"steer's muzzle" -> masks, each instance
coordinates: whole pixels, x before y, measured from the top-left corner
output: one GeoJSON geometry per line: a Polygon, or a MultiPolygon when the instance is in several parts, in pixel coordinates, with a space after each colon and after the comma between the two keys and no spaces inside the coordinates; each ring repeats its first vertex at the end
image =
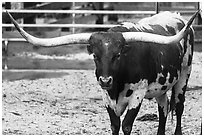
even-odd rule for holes
{"type": "Polygon", "coordinates": [[[113,78],[112,76],[106,77],[100,76],[99,79],[99,83],[102,88],[103,89],[107,90],[111,88],[112,88],[113,78]]]}

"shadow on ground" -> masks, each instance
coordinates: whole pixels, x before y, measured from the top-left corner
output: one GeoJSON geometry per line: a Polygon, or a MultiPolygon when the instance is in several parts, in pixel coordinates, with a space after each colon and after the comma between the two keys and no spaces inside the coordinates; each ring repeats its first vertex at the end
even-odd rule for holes
{"type": "Polygon", "coordinates": [[[31,71],[23,72],[15,72],[7,71],[3,71],[2,74],[2,80],[14,81],[19,80],[25,80],[23,79],[29,80],[33,80],[47,78],[58,78],[66,75],[70,75],[69,74],[68,72],[35,72],[31,71]]]}

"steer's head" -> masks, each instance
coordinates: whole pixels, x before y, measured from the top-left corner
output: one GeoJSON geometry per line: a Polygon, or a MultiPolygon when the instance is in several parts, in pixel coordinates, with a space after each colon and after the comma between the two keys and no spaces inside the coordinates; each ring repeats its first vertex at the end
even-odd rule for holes
{"type": "Polygon", "coordinates": [[[103,32],[105,33],[100,32],[98,33],[93,33],[89,40],[89,44],[90,44],[87,48],[89,54],[93,54],[95,65],[96,63],[96,73],[97,79],[100,85],[103,89],[109,89],[111,88],[119,69],[120,61],[121,56],[123,48],[125,45],[125,40],[122,34],[122,33],[111,33],[103,32]]]}
{"type": "Polygon", "coordinates": [[[29,34],[19,27],[18,23],[14,20],[12,16],[7,12],[13,23],[22,36],[30,43],[36,46],[52,47],[64,45],[68,46],[70,44],[87,44],[89,45],[87,49],[91,55],[92,54],[93,54],[95,63],[96,65],[96,75],[98,80],[100,84],[103,89],[110,89],[115,79],[116,74],[117,75],[121,59],[122,52],[125,44],[127,44],[130,42],[136,42],[138,41],[155,43],[162,44],[174,44],[179,42],[187,33],[189,29],[189,28],[199,11],[198,10],[191,18],[188,22],[180,32],[173,36],[165,36],[148,33],[142,32],[123,32],[119,33],[115,32],[87,33],[73,34],[54,38],[50,38],[44,39],[35,37],[29,34]]]}

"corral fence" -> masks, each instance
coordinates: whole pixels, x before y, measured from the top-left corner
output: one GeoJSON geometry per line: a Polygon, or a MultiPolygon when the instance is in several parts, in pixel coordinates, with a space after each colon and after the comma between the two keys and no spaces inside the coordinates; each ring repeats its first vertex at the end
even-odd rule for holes
{"type": "MultiPolygon", "coordinates": [[[[51,7],[52,3],[44,3],[33,8],[23,9],[10,9],[7,7],[1,11],[3,12],[3,21],[2,28],[3,32],[2,45],[2,50],[4,54],[3,60],[4,59],[2,68],[5,70],[9,69],[7,63],[8,63],[7,59],[8,51],[10,43],[27,42],[21,37],[17,36],[13,36],[10,34],[15,32],[11,31],[7,31],[8,28],[13,29],[14,25],[9,22],[6,14],[6,10],[12,14],[16,18],[21,19],[25,16],[30,15],[36,15],[35,17],[40,14],[44,14],[49,17],[49,15],[51,16],[54,14],[59,15],[63,15],[68,14],[71,16],[67,18],[68,24],[63,20],[54,23],[48,24],[43,23],[33,24],[26,23],[24,20],[24,24],[20,22],[20,26],[26,28],[26,29],[30,28],[31,30],[37,28],[47,28],[51,29],[58,28],[62,28],[66,30],[67,27],[69,32],[57,34],[60,35],[64,35],[68,33],[78,33],[76,29],[84,28],[99,29],[107,29],[117,25],[117,24],[109,21],[109,17],[117,20],[119,15],[129,16],[133,15],[139,17],[137,18],[142,18],[147,16],[151,16],[160,12],[168,10],[169,11],[178,11],[182,15],[186,16],[190,16],[194,13],[200,8],[201,10],[200,3],[196,2],[192,3],[183,3],[183,6],[174,6],[178,3],[151,2],[152,7],[148,9],[148,6],[134,8],[135,10],[131,10],[134,4],[116,3],[95,3],[98,4],[98,8],[90,8],[90,3],[81,3],[71,2],[69,9],[61,9],[58,7],[59,5],[62,7],[64,3],[56,3],[53,9],[42,9],[43,6],[48,5],[51,7]],[[83,24],[83,21],[76,21],[79,20],[87,20],[84,18],[88,17],[87,21],[92,17],[92,15],[96,16],[96,22],[91,25],[88,21],[83,24]],[[9,33],[9,35],[4,37],[5,33],[9,33]],[[121,11],[120,7],[124,7],[121,11]],[[114,4],[117,5],[114,8],[114,4]],[[103,23],[107,21],[109,23],[103,23]],[[59,10],[55,9],[56,8],[59,8],[59,10]],[[103,20],[106,19],[106,21],[103,20]]],[[[202,30],[201,14],[196,20],[193,26],[196,30],[202,30]]],[[[201,42],[203,38],[199,37],[196,37],[196,42],[201,42]]]]}

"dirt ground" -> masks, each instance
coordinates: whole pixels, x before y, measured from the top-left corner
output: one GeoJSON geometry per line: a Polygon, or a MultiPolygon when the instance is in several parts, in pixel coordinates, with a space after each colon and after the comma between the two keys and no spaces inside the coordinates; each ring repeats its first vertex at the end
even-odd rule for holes
{"type": "MultiPolygon", "coordinates": [[[[2,88],[2,134],[7,135],[21,134],[26,135],[66,135],[107,135],[111,134],[110,125],[108,114],[105,109],[101,97],[102,91],[96,81],[94,70],[69,70],[60,74],[59,72],[53,73],[42,72],[12,73],[7,74],[7,77],[3,77],[2,88]],[[17,75],[26,75],[24,76],[15,76],[17,75]]],[[[195,52],[193,60],[193,69],[186,94],[186,97],[184,113],[182,119],[182,130],[184,135],[195,135],[200,134],[201,129],[202,107],[202,80],[201,76],[202,72],[202,57],[200,52],[195,52]]],[[[132,134],[141,135],[152,135],[156,134],[158,126],[157,105],[155,99],[151,100],[144,100],[143,103],[133,127],[132,134]]],[[[171,121],[171,115],[168,116],[166,128],[166,134],[174,134],[176,117],[174,116],[173,124],[171,121]]],[[[119,134],[123,134],[121,130],[119,134]]]]}

